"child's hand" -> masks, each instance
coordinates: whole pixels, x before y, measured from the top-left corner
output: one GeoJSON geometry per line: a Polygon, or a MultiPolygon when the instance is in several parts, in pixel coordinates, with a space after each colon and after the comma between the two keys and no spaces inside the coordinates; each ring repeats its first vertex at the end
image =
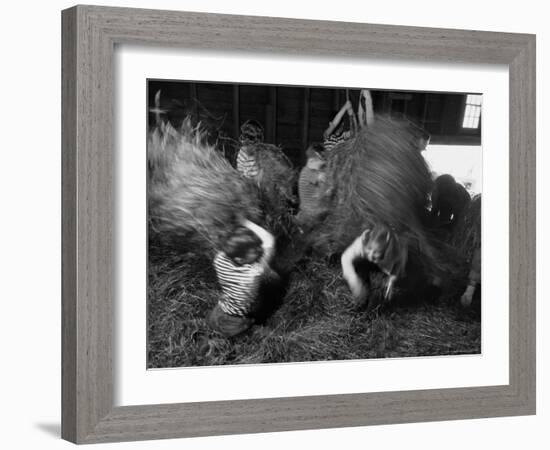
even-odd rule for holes
{"type": "Polygon", "coordinates": [[[475,291],[475,286],[469,285],[468,286],[465,291],[461,297],[461,303],[462,307],[466,308],[470,307],[471,303],[472,303],[473,295],[475,291]]]}
{"type": "Polygon", "coordinates": [[[352,295],[345,300],[347,305],[352,309],[362,308],[368,301],[368,292],[367,287],[363,286],[354,291],[352,288],[352,295]]]}
{"type": "Polygon", "coordinates": [[[363,284],[359,281],[358,281],[353,284],[350,284],[350,289],[351,287],[352,294],[356,301],[361,302],[365,300],[367,295],[367,290],[363,284]]]}
{"type": "Polygon", "coordinates": [[[243,216],[242,217],[239,221],[242,225],[250,229],[252,228],[253,229],[255,225],[254,223],[247,219],[243,216]]]}

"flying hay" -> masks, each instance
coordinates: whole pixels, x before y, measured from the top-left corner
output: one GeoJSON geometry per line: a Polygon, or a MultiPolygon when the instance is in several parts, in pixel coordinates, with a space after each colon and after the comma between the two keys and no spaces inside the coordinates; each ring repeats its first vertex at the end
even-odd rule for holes
{"type": "Polygon", "coordinates": [[[185,120],[182,126],[177,130],[166,122],[158,124],[149,135],[147,147],[149,171],[148,200],[150,230],[154,233],[169,235],[186,239],[197,234],[209,244],[213,249],[217,249],[236,225],[239,215],[258,222],[260,215],[259,200],[257,190],[246,181],[213,146],[209,145],[204,138],[204,134],[198,127],[192,128],[190,120],[185,120]]]}
{"type": "Polygon", "coordinates": [[[377,118],[369,128],[361,131],[354,137],[340,144],[328,155],[325,200],[330,212],[322,227],[322,232],[318,239],[326,239],[337,253],[342,251],[366,228],[370,227],[374,223],[383,224],[401,234],[406,234],[419,241],[425,241],[422,222],[427,210],[428,198],[432,188],[432,181],[429,169],[418,148],[416,136],[408,125],[383,118],[377,118]]]}

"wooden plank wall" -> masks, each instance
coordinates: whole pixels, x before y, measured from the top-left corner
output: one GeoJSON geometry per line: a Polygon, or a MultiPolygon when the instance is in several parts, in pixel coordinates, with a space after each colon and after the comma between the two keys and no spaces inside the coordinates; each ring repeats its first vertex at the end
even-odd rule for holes
{"type": "MultiPolygon", "coordinates": [[[[310,143],[322,141],[323,132],[334,115],[349,97],[355,108],[359,97],[359,89],[306,88],[302,87],[212,83],[200,82],[149,80],[148,105],[153,106],[155,93],[161,88],[161,107],[170,111],[169,118],[176,125],[189,113],[208,127],[217,130],[229,139],[238,140],[240,124],[249,119],[258,120],[264,127],[266,142],[280,145],[295,165],[300,166],[305,162],[305,150],[310,143]]],[[[461,126],[465,95],[437,93],[372,91],[375,112],[396,117],[405,117],[426,129],[432,136],[431,143],[480,145],[480,130],[464,130],[461,126]]]]}

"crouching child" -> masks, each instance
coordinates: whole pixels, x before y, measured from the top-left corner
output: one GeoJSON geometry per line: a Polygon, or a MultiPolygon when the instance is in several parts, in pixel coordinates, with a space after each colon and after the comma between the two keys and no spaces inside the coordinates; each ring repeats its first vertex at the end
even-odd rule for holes
{"type": "Polygon", "coordinates": [[[262,298],[260,298],[262,284],[274,284],[279,282],[279,276],[270,266],[274,252],[274,237],[266,230],[248,220],[241,220],[240,225],[236,230],[227,240],[221,251],[217,253],[214,259],[214,266],[218,281],[222,290],[221,298],[209,315],[208,320],[211,327],[226,337],[234,336],[247,330],[255,323],[254,312],[261,307],[262,298]]]}
{"type": "MultiPolygon", "coordinates": [[[[358,275],[354,264],[362,260],[367,261],[378,266],[379,270],[387,276],[384,292],[384,300],[391,300],[396,280],[404,277],[408,256],[408,246],[404,239],[400,239],[398,235],[389,228],[382,225],[376,225],[371,229],[366,230],[342,253],[341,262],[343,275],[351,291],[357,306],[367,302],[368,289],[363,279],[358,275]]],[[[369,303],[369,309],[373,306],[369,303]]]]}

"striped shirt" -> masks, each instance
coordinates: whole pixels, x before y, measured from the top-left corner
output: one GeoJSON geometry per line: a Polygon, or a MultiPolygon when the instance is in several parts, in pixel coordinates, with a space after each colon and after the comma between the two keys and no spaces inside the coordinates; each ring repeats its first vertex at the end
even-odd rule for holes
{"type": "Polygon", "coordinates": [[[218,252],[214,259],[214,266],[218,280],[223,292],[222,298],[218,303],[223,312],[230,315],[239,316],[246,316],[249,312],[258,295],[261,281],[264,273],[272,270],[269,265],[274,249],[274,242],[271,234],[264,230],[261,231],[263,254],[259,260],[251,264],[238,265],[223,252],[218,252]],[[264,234],[270,238],[262,236],[264,234]]]}
{"type": "Polygon", "coordinates": [[[336,146],[345,141],[351,137],[351,132],[349,131],[345,131],[340,134],[334,134],[330,135],[326,140],[325,138],[323,145],[326,151],[330,151],[336,147],[336,146]]]}
{"type": "Polygon", "coordinates": [[[298,190],[300,202],[300,211],[307,213],[315,213],[318,209],[321,190],[323,186],[324,172],[321,170],[312,169],[306,165],[300,173],[298,185],[298,190]]]}
{"type": "Polygon", "coordinates": [[[253,179],[259,176],[259,167],[255,153],[251,155],[245,150],[241,148],[238,153],[237,158],[237,170],[246,178],[253,179]]]}
{"type": "Polygon", "coordinates": [[[239,316],[246,316],[258,293],[260,284],[261,276],[264,271],[264,267],[259,263],[247,264],[240,266],[236,264],[222,252],[219,252],[214,259],[214,266],[217,274],[218,280],[223,292],[223,299],[219,301],[220,308],[227,314],[239,316]]]}

